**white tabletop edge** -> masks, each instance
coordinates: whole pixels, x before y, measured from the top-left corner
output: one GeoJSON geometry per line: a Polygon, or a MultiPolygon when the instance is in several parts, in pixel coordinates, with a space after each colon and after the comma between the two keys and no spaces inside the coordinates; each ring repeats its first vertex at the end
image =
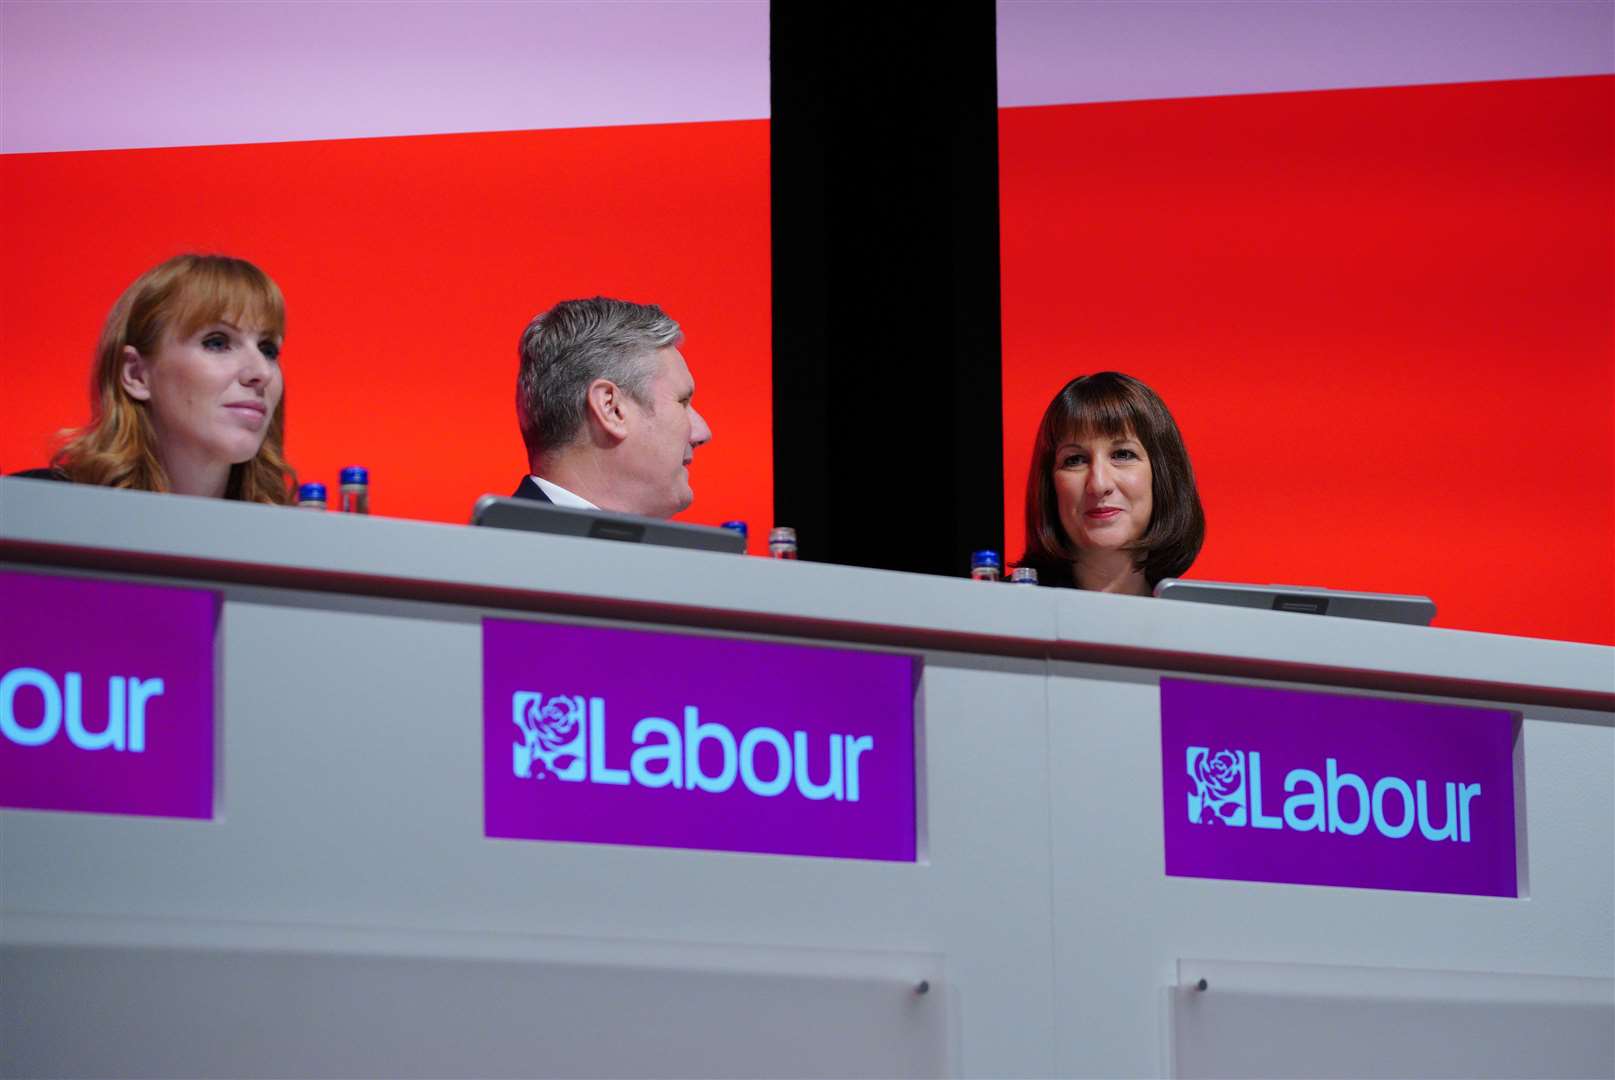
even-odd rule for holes
{"type": "Polygon", "coordinates": [[[1284,669],[1338,670],[1495,688],[1532,688],[1588,697],[1594,707],[1615,711],[1615,649],[1599,645],[1020,586],[997,587],[955,578],[663,548],[379,517],[364,517],[11,478],[0,479],[0,557],[50,563],[49,551],[87,553],[117,569],[139,560],[175,562],[205,580],[228,567],[264,585],[330,579],[338,591],[368,592],[365,582],[419,585],[451,600],[458,590],[473,605],[493,591],[572,600],[577,605],[638,606],[676,622],[684,614],[754,628],[759,618],[806,637],[875,639],[920,647],[957,647],[965,651],[1171,666],[1170,657],[1236,661],[1284,669]]]}

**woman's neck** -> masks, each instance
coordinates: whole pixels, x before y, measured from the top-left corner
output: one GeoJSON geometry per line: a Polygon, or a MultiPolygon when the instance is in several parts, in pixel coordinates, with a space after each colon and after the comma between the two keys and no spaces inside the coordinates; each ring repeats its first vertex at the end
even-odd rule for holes
{"type": "Polygon", "coordinates": [[[211,459],[194,460],[182,452],[169,452],[159,454],[168,483],[168,489],[171,493],[217,498],[225,497],[227,491],[231,466],[211,459]]]}
{"type": "Polygon", "coordinates": [[[1136,565],[1132,551],[1084,552],[1073,564],[1073,573],[1076,584],[1084,590],[1144,596],[1151,595],[1151,590],[1144,574],[1136,565]]]}

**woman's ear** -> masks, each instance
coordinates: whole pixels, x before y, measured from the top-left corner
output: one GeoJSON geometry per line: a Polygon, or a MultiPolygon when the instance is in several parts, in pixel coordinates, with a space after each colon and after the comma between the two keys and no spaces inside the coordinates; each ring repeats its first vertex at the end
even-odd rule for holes
{"type": "Polygon", "coordinates": [[[133,399],[139,401],[150,401],[151,391],[149,381],[149,362],[132,346],[127,345],[123,347],[120,373],[120,383],[128,395],[133,399]]]}

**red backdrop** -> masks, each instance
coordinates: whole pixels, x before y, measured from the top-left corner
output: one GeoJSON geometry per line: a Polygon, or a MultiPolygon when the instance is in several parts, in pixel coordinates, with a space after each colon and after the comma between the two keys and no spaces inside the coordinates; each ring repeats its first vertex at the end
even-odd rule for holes
{"type": "Polygon", "coordinates": [[[1209,517],[1208,541],[1192,577],[1429,594],[1438,602],[1437,625],[1604,643],[1615,642],[1615,77],[1530,81],[1011,109],[1000,111],[1004,342],[1006,541],[1013,558],[1023,545],[1023,499],[1034,426],[1055,391],[1074,374],[1116,368],[1145,380],[1168,402],[1186,436],[1209,517]]]}
{"type": "Polygon", "coordinates": [[[659,304],[682,323],[699,407],[716,434],[691,467],[696,502],[683,518],[708,524],[739,517],[752,524],[753,550],[764,551],[772,511],[768,123],[749,121],[146,150],[0,156],[0,356],[0,472],[44,464],[58,429],[85,421],[90,355],[108,307],[135,275],[180,250],[217,251],[252,259],[275,277],[287,295],[287,449],[301,479],[333,483],[342,464],[371,468],[373,512],[464,523],[478,495],[511,492],[527,466],[513,411],[516,342],[528,319],[558,299],[600,293],[659,304]]]}

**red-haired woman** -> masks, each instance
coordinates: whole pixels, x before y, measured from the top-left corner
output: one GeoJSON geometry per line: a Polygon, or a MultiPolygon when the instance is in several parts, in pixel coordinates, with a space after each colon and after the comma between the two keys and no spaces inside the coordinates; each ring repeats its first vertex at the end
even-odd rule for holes
{"type": "Polygon", "coordinates": [[[291,501],[292,474],[282,454],[284,421],[283,376],[279,360],[285,321],[283,296],[274,281],[248,261],[217,255],[179,255],[146,272],[127,288],[111,310],[100,338],[91,379],[92,419],[54,457],[51,468],[18,475],[116,487],[279,504],[291,501]]]}

